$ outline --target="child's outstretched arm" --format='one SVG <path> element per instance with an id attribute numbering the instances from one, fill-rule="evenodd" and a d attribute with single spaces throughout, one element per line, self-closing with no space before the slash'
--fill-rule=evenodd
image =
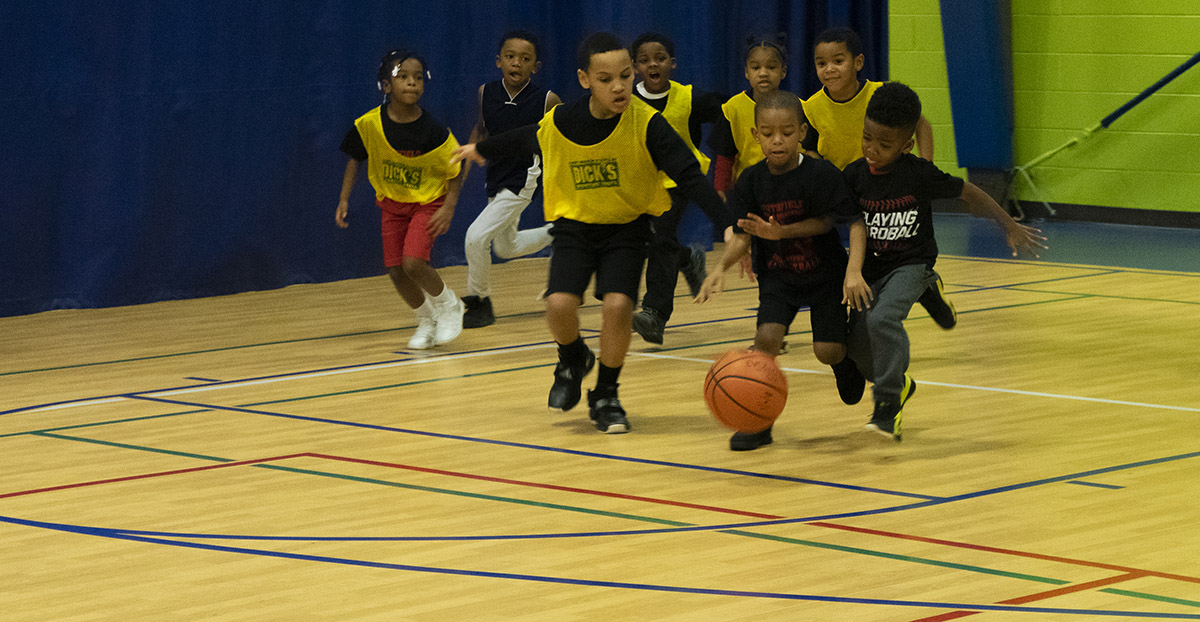
<path id="1" fill-rule="evenodd" d="M 827 232 L 833 227 L 833 218 L 828 216 L 809 218 L 793 223 L 785 225 L 779 224 L 772 215 L 768 221 L 753 213 L 748 213 L 746 217 L 737 221 L 738 227 L 747 233 L 751 235 L 770 240 L 777 240 L 789 238 L 813 237 Z"/>
<path id="2" fill-rule="evenodd" d="M 1012 256 L 1017 257 L 1019 250 L 1024 249 L 1035 257 L 1039 257 L 1039 251 L 1048 248 L 1044 243 L 1046 239 L 1041 230 L 1018 223 L 989 195 L 973 183 L 966 181 L 961 197 L 967 204 L 969 210 L 973 215 L 990 219 L 998 223 L 1004 231 L 1006 242 L 1012 250 Z"/>
<path id="3" fill-rule="evenodd" d="M 869 286 L 862 277 L 862 268 L 865 257 L 865 249 L 867 236 L 865 222 L 861 217 L 849 225 L 849 256 L 843 288 L 843 304 L 860 311 L 870 308 L 870 304 L 873 299 L 873 294 Z"/>
<path id="4" fill-rule="evenodd" d="M 695 303 L 700 304 L 705 302 L 717 294 L 723 291 L 725 273 L 733 264 L 738 263 L 747 252 L 750 245 L 750 235 L 745 233 L 732 233 L 727 239 L 723 253 L 716 271 L 710 272 L 704 281 L 698 294 L 694 299 Z"/>
<path id="5" fill-rule="evenodd" d="M 352 191 L 356 181 L 359 166 L 359 162 L 353 158 L 349 158 L 345 170 L 338 204 L 335 213 L 335 222 L 339 228 L 348 228 L 348 224 L 346 218 L 348 214 L 349 200 Z"/>
<path id="6" fill-rule="evenodd" d="M 916 144 L 920 157 L 931 162 L 934 160 L 934 143 L 932 126 L 922 113 L 917 122 L 915 136 Z"/>
<path id="7" fill-rule="evenodd" d="M 540 155 L 540 148 L 537 138 L 538 124 L 533 124 L 517 128 L 492 136 L 478 143 L 471 143 L 463 145 L 456 149 L 449 163 L 453 164 L 466 160 L 482 165 L 490 158 L 517 156 L 525 154 Z"/>
<path id="8" fill-rule="evenodd" d="M 446 190 L 442 205 L 431 215 L 427 225 L 427 231 L 430 236 L 435 238 L 449 230 L 461 189 L 466 176 L 465 167 L 461 174 L 447 181 Z"/>
<path id="9" fill-rule="evenodd" d="M 477 121 L 471 132 L 468 142 L 471 144 L 476 144 L 488 138 L 489 133 L 484 120 L 483 113 L 482 98 L 484 89 L 484 85 L 480 85 L 477 100 L 478 108 Z M 466 160 L 466 170 L 468 171 L 475 162 L 474 160 Z"/>

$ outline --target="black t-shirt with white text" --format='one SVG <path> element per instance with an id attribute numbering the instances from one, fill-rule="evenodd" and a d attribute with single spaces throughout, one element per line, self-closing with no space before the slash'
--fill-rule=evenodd
<path id="1" fill-rule="evenodd" d="M 858 211 L 842 179 L 841 172 L 829 162 L 802 156 L 799 165 L 790 171 L 777 175 L 771 173 L 765 160 L 744 170 L 728 194 L 729 211 L 738 219 L 752 212 L 766 220 L 773 216 L 778 223 L 786 225 L 812 218 L 831 216 L 837 221 L 857 220 Z M 800 275 L 811 284 L 833 278 L 842 280 L 848 258 L 837 229 L 833 229 L 819 236 L 770 240 L 753 237 L 755 271 L 760 274 L 770 271 L 783 271 Z"/>
<path id="2" fill-rule="evenodd" d="M 910 153 L 902 155 L 887 173 L 874 173 L 864 158 L 845 166 L 845 180 L 862 213 L 867 231 L 867 245 L 862 277 L 871 284 L 900 266 L 923 263 L 932 269 L 939 252 L 934 234 L 931 201 L 935 199 L 961 197 L 965 181 L 942 171 L 932 163 Z"/>

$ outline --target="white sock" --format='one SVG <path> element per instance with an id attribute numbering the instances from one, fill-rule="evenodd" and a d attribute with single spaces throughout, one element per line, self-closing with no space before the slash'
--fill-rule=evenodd
<path id="1" fill-rule="evenodd" d="M 421 306 L 418 307 L 414 310 L 419 320 L 432 318 L 434 314 L 433 299 L 426 294 L 425 299 Z"/>
<path id="2" fill-rule="evenodd" d="M 457 296 L 448 286 L 444 286 L 442 293 L 436 296 L 429 296 L 427 293 L 427 298 L 431 300 L 437 305 L 446 306 L 453 304 L 457 300 Z"/>

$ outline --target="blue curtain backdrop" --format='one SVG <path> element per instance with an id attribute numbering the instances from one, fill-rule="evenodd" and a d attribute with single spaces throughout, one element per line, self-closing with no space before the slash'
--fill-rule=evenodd
<path id="1" fill-rule="evenodd" d="M 677 42 L 678 80 L 729 94 L 745 87 L 741 55 L 748 34 L 788 32 L 790 72 L 783 86 L 806 97 L 820 87 L 811 68 L 811 40 L 829 25 L 851 25 L 867 40 L 865 77 L 886 79 L 886 0 L 636 2 L 632 1 L 354 2 L 317 1 L 168 3 L 126 0 L 0 3 L 0 184 L 0 317 L 63 308 L 112 306 L 237 292 L 382 274 L 378 212 L 364 174 L 352 198 L 350 230 L 338 230 L 332 220 L 346 158 L 337 149 L 352 120 L 380 102 L 373 78 L 381 54 L 400 43 L 425 53 L 432 73 L 422 104 L 465 142 L 475 121 L 477 85 L 497 78 L 494 59 L 498 36 L 513 28 L 528 28 L 543 36 L 541 81 L 568 100 L 581 95 L 573 62 L 576 43 L 588 32 L 611 29 L 628 40 L 647 29 L 668 33 Z M 450 232 L 437 240 L 434 265 L 463 264 L 462 240 L 468 225 L 484 206 L 483 178 L 477 169 L 465 189 Z M 694 207 L 681 230 L 685 240 L 711 240 L 711 231 Z M 525 225 L 540 223 L 540 209 L 526 212 Z"/>

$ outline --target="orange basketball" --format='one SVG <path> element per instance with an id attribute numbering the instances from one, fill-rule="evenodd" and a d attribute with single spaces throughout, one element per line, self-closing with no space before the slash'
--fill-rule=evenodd
<path id="1" fill-rule="evenodd" d="M 708 408 L 723 425 L 737 432 L 753 433 L 767 429 L 781 413 L 786 404 L 788 391 L 787 379 L 772 356 L 756 350 L 731 350 L 718 358 L 710 368 L 705 381 L 704 396 Z"/>

